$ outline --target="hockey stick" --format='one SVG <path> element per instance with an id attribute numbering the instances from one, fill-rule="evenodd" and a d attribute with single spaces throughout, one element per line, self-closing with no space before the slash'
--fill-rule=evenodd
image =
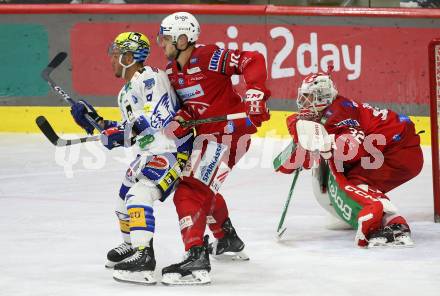
<path id="1" fill-rule="evenodd" d="M 218 122 L 231 120 L 247 118 L 247 114 L 244 112 L 240 112 L 242 113 L 236 113 L 219 116 L 206 118 L 203 119 L 191 120 L 180 123 L 181 127 L 190 127 L 201 124 Z"/>
<path id="2" fill-rule="evenodd" d="M 50 124 L 44 116 L 40 116 L 36 118 L 36 123 L 42 132 L 48 139 L 52 144 L 58 147 L 63 147 L 86 142 L 97 141 L 100 139 L 100 136 L 98 135 L 86 137 L 74 139 L 63 139 L 58 136 Z"/>
<path id="3" fill-rule="evenodd" d="M 280 239 L 286 230 L 287 228 L 283 226 L 284 222 L 289 206 L 292 196 L 293 192 L 298 176 L 301 169 L 297 169 L 294 176 L 289 192 L 287 199 L 285 203 L 281 217 L 278 226 L 277 230 L 278 238 Z M 276 171 L 287 161 L 295 150 L 297 146 L 293 140 L 292 140 L 286 148 L 281 152 L 277 156 L 273 161 L 273 166 Z"/>
<path id="4" fill-rule="evenodd" d="M 278 238 L 281 239 L 282 235 L 286 232 L 287 227 L 283 227 L 284 223 L 285 217 L 287 213 L 291 199 L 293 195 L 293 191 L 297 181 L 301 169 L 297 169 L 296 171 L 295 169 L 295 174 L 291 185 L 290 188 L 283 210 L 278 226 L 277 231 Z"/>
<path id="5" fill-rule="evenodd" d="M 45 69 L 41 72 L 41 76 L 57 94 L 59 94 L 65 101 L 71 105 L 75 104 L 75 102 L 68 93 L 67 93 L 51 79 L 50 75 L 54 69 L 58 67 L 67 57 L 67 52 L 60 52 L 55 56 Z M 100 132 L 103 130 L 96 121 L 91 118 L 87 113 L 84 116 L 90 124 Z"/>

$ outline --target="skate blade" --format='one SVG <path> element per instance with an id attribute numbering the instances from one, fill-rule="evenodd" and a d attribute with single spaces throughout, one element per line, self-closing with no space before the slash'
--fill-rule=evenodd
<path id="1" fill-rule="evenodd" d="M 120 262 L 107 261 L 105 265 L 105 268 L 109 269 L 113 269 L 116 264 Z"/>
<path id="2" fill-rule="evenodd" d="M 113 277 L 116 281 L 129 283 L 145 285 L 153 285 L 157 283 L 156 279 L 154 277 L 154 272 L 152 271 L 133 272 L 124 270 L 115 270 L 113 273 Z"/>
<path id="3" fill-rule="evenodd" d="M 366 247 L 369 249 L 373 249 L 388 248 L 411 248 L 415 246 L 414 242 L 401 242 L 393 241 L 395 242 L 382 243 L 384 242 L 370 244 Z"/>
<path id="4" fill-rule="evenodd" d="M 373 238 L 375 239 L 370 239 L 370 241 L 368 243 L 367 248 L 380 248 L 389 247 L 387 246 L 391 243 L 389 242 L 388 244 L 386 238 Z"/>
<path id="5" fill-rule="evenodd" d="M 213 258 L 217 260 L 224 261 L 246 261 L 250 260 L 250 259 L 246 253 L 242 251 L 240 252 L 226 252 L 222 254 L 216 255 L 212 255 Z"/>
<path id="6" fill-rule="evenodd" d="M 162 280 L 162 284 L 167 285 L 176 285 L 174 286 L 183 285 L 206 285 L 211 283 L 209 272 L 205 270 L 200 270 L 196 271 L 193 271 L 192 274 L 182 278 L 181 274 L 177 273 L 169 273 L 163 274 Z"/>

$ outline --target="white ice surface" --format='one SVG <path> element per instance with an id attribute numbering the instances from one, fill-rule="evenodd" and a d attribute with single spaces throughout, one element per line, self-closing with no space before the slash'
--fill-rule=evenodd
<path id="1" fill-rule="evenodd" d="M 273 155 L 284 147 L 287 142 L 256 140 L 240 166 L 231 173 L 223 188 L 233 223 L 246 244 L 246 249 L 250 262 L 220 262 L 212 260 L 212 285 L 201 287 L 168 287 L 160 284 L 150 287 L 119 283 L 113 280 L 111 271 L 104 269 L 105 257 L 108 250 L 120 243 L 118 226 L 114 212 L 114 200 L 127 165 L 121 160 L 130 158 L 122 150 L 106 152 L 96 143 L 87 144 L 89 149 L 80 145 L 72 150 L 55 149 L 42 135 L 0 134 L 0 296 L 130 295 L 300 295 L 416 295 L 421 296 L 440 295 L 440 224 L 433 224 L 433 210 L 431 157 L 429 148 L 424 148 L 426 159 L 421 175 L 391 193 L 390 197 L 411 224 L 416 248 L 365 250 L 356 248 L 353 244 L 354 230 L 334 231 L 325 229 L 326 215 L 312 196 L 310 172 L 300 175 L 286 222 L 287 230 L 282 241 L 276 239 L 276 229 L 292 176 L 274 173 L 270 167 Z M 170 197 L 165 203 L 158 203 L 155 210 L 156 220 L 155 248 L 157 263 L 156 275 L 159 280 L 161 267 L 180 261 L 183 251 L 174 205 Z M 74 164 L 71 169 L 58 165 L 70 158 Z"/>

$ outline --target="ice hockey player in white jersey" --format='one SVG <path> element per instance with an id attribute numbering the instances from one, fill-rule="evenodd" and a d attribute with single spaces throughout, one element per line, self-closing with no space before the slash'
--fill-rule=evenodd
<path id="1" fill-rule="evenodd" d="M 173 189 L 191 150 L 192 138 L 188 137 L 178 143 L 164 134 L 163 129 L 174 116 L 178 108 L 177 98 L 164 71 L 143 65 L 150 52 L 150 42 L 144 34 L 135 32 L 124 32 L 117 36 L 109 49 L 114 75 L 127 81 L 119 93 L 117 100 L 122 116 L 122 122 L 117 122 L 103 119 L 89 103 L 83 100 L 72 106 L 71 113 L 77 123 L 92 135 L 94 128 L 85 117 L 86 113 L 99 124 L 103 130 L 101 134 L 101 142 L 109 149 L 116 147 L 129 147 L 134 141 L 140 151 L 126 172 L 117 200 L 116 214 L 118 218 L 123 239 L 123 243 L 108 252 L 106 267 L 114 269 L 113 278 L 119 281 L 149 284 L 157 283 L 153 275 L 156 264 L 153 247 L 153 236 L 155 229 L 155 220 L 152 203 L 157 200 L 164 201 Z"/>

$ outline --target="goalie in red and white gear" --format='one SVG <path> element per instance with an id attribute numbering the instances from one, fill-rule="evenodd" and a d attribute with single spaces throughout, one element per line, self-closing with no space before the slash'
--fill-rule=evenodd
<path id="1" fill-rule="evenodd" d="M 317 197 L 325 196 L 328 200 L 321 205 L 331 205 L 327 209 L 336 216 L 357 229 L 355 241 L 357 245 L 363 247 L 392 246 L 413 246 L 407 221 L 399 214 L 386 193 L 417 176 L 423 167 L 423 157 L 419 137 L 416 133 L 413 122 L 407 116 L 388 109 L 380 109 L 339 95 L 333 82 L 328 74 L 318 73 L 306 77 L 298 91 L 297 101 L 299 113 L 287 117 L 288 129 L 298 147 L 279 170 L 285 173 L 290 173 L 301 167 L 308 169 L 321 162 L 320 167 L 315 173 L 320 181 L 317 186 L 321 190 L 314 190 Z M 319 150 L 318 154 L 312 152 Z M 324 163 L 323 158 L 328 159 Z"/>
<path id="2" fill-rule="evenodd" d="M 230 220 L 225 200 L 219 191 L 222 184 L 235 165 L 248 150 L 250 143 L 250 137 L 264 121 L 269 120 L 269 112 L 266 106 L 270 93 L 265 86 L 267 75 L 264 57 L 259 52 L 222 49 L 215 45 L 196 45 L 200 32 L 199 24 L 194 16 L 186 12 L 178 12 L 168 16 L 162 21 L 158 38 L 158 42 L 169 62 L 166 71 L 173 87 L 182 102 L 182 107 L 175 118 L 173 134 L 178 137 L 185 135 L 189 130 L 180 126 L 179 121 L 195 120 L 246 112 L 248 117 L 244 119 L 202 124 L 195 126 L 197 137 L 189 164 L 185 169 L 184 176 L 178 187 L 174 196 L 174 201 L 179 218 L 182 238 L 188 255 L 185 261 L 163 268 L 163 282 L 169 284 L 188 284 L 181 279 L 185 275 L 201 276 L 190 283 L 197 284 L 209 282 L 210 263 L 206 251 L 215 257 L 231 252 L 239 255 L 241 259 L 248 259 L 242 252 L 244 244 L 238 236 Z M 235 92 L 230 78 L 233 74 L 242 75 L 248 88 L 243 98 Z M 217 240 L 206 247 L 203 239 L 206 223 Z"/>

